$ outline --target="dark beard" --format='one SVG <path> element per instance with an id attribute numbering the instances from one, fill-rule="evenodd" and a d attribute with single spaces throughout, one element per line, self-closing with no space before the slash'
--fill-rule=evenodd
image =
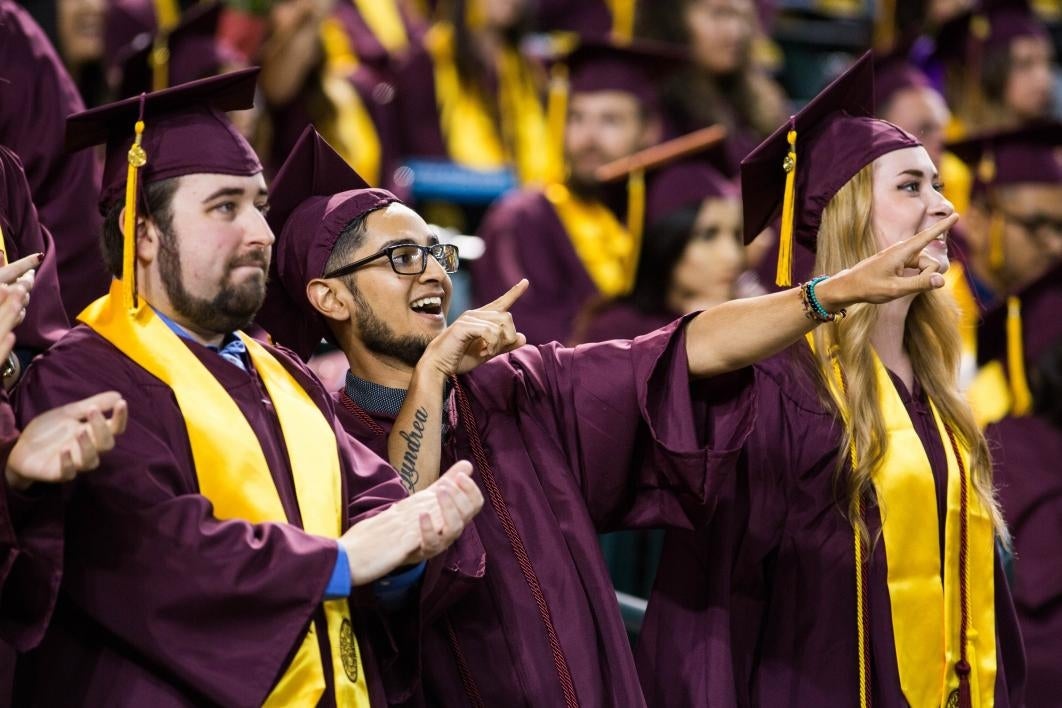
<path id="1" fill-rule="evenodd" d="M 430 338 L 412 336 L 397 336 L 387 323 L 377 317 L 356 286 L 348 282 L 348 286 L 357 307 L 353 312 L 362 343 L 367 349 L 377 354 L 400 361 L 410 367 L 415 367 L 431 342 Z"/>
<path id="2" fill-rule="evenodd" d="M 252 278 L 238 285 L 228 284 L 228 277 L 235 268 L 247 265 L 256 265 L 263 268 L 263 273 L 268 271 L 270 254 L 268 250 L 255 250 L 232 259 L 227 265 L 226 277 L 218 293 L 211 299 L 198 298 L 187 291 L 182 283 L 180 255 L 177 251 L 175 235 L 162 230 L 159 253 L 159 267 L 161 280 L 174 310 L 199 329 L 220 334 L 227 334 L 249 326 L 263 303 L 266 295 L 266 278 Z"/>

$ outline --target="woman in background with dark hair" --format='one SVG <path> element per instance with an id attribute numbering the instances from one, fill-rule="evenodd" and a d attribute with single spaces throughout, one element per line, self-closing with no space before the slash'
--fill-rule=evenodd
<path id="1" fill-rule="evenodd" d="M 744 270 L 746 259 L 742 238 L 741 204 L 736 186 L 708 164 L 690 161 L 665 168 L 650 178 L 646 210 L 647 226 L 633 292 L 625 297 L 591 306 L 576 329 L 575 342 L 585 342 L 632 338 L 656 329 L 689 312 L 707 308 L 735 297 L 738 278 Z"/>
<path id="2" fill-rule="evenodd" d="M 781 88 L 754 59 L 754 45 L 761 32 L 754 4 L 749 0 L 659 0 L 645 5 L 638 18 L 638 34 L 649 39 L 682 44 L 690 50 L 692 64 L 666 81 L 663 88 L 666 109 L 670 118 L 675 121 L 675 134 L 682 134 L 713 124 L 722 124 L 728 131 L 727 153 L 735 170 L 742 158 L 786 118 L 787 100 Z"/>

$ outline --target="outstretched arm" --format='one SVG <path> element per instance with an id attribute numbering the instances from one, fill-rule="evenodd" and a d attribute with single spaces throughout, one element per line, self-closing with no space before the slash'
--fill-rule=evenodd
<path id="1" fill-rule="evenodd" d="M 805 316 L 799 287 L 781 292 L 748 299 L 730 301 L 705 311 L 688 323 L 686 343 L 690 374 L 694 376 L 709 377 L 744 367 L 777 353 L 813 329 L 819 323 Z M 816 296 L 827 311 L 835 312 L 857 303 L 881 304 L 905 296 L 943 287 L 944 279 L 931 259 L 921 257 L 921 252 L 929 243 L 952 227 L 958 221 L 958 215 L 952 215 L 911 238 L 893 245 L 820 283 L 815 289 Z"/>

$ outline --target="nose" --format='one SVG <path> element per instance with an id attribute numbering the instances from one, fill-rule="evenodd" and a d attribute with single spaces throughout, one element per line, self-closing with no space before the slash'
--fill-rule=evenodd
<path id="1" fill-rule="evenodd" d="M 275 241 L 275 237 L 264 215 L 257 209 L 252 209 L 245 227 L 244 240 L 247 245 L 270 248 Z"/>
<path id="2" fill-rule="evenodd" d="M 933 197 L 934 201 L 929 206 L 929 210 L 931 215 L 940 219 L 946 218 L 954 213 L 955 209 L 952 203 L 939 192 L 935 190 L 931 190 L 931 194 L 936 195 Z"/>
<path id="3" fill-rule="evenodd" d="M 438 260 L 429 253 L 425 254 L 426 262 L 426 266 L 424 272 L 419 276 L 419 281 L 423 283 L 449 283 L 449 275 Z"/>

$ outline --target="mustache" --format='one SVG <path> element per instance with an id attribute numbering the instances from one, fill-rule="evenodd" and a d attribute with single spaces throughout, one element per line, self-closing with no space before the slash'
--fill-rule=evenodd
<path id="1" fill-rule="evenodd" d="M 228 268 L 230 271 L 242 266 L 257 266 L 268 272 L 270 261 L 270 251 L 266 249 L 256 249 L 236 257 L 229 261 Z"/>

